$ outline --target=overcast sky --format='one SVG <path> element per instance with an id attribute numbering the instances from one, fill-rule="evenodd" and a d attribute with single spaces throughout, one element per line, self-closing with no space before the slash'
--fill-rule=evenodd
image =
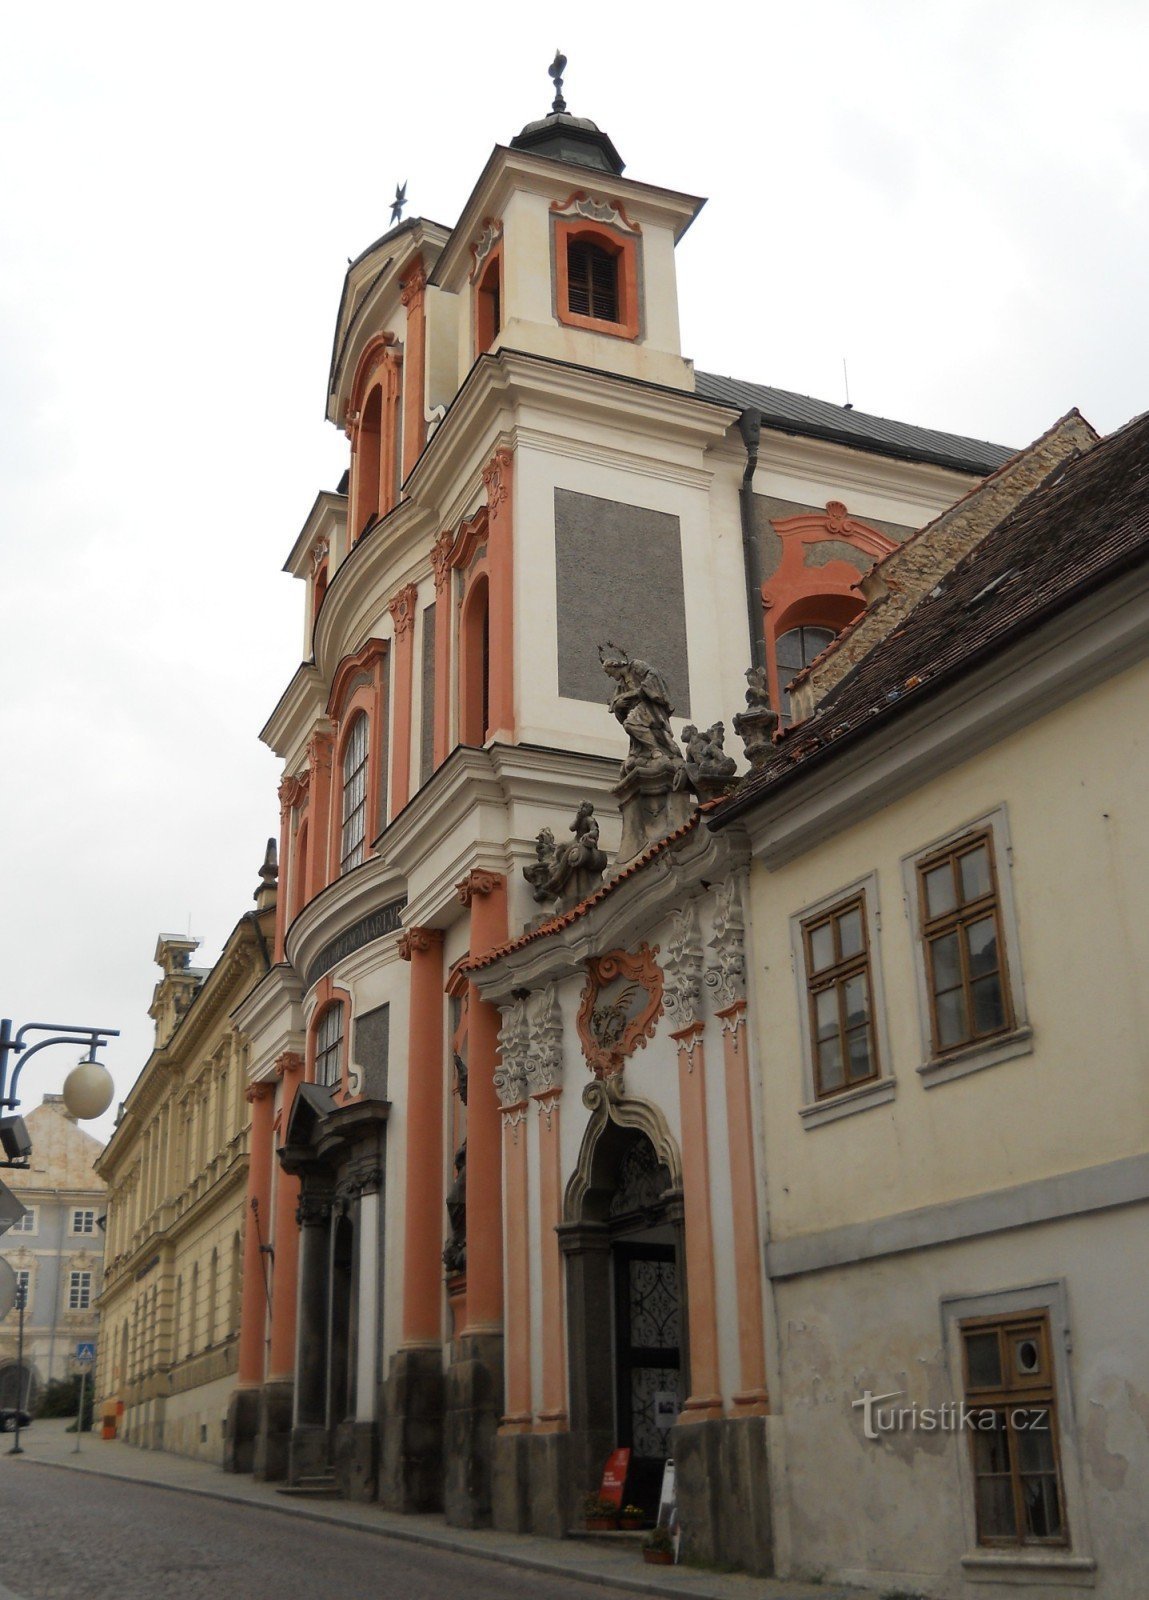
<path id="1" fill-rule="evenodd" d="M 710 197 L 678 252 L 683 349 L 700 367 L 841 401 L 843 356 L 857 409 L 1022 446 L 1075 403 L 1104 432 L 1149 405 L 1149 197 L 1147 193 L 1149 9 L 1139 0 L 780 4 L 670 9 L 618 4 L 578 21 L 544 4 L 298 7 L 209 1 L 195 6 L 0 3 L 0 705 L 0 1010 L 15 1019 L 120 1027 L 109 1057 L 122 1098 L 148 1056 L 156 934 L 192 931 L 208 964 L 251 901 L 266 838 L 278 830 L 277 763 L 256 736 L 300 658 L 302 592 L 280 569 L 318 489 L 337 484 L 347 444 L 323 419 L 325 380 L 345 262 L 386 229 L 395 183 L 408 179 L 412 213 L 452 224 L 491 149 L 550 106 L 546 68 L 558 43 L 568 56 L 567 103 L 608 130 L 633 177 Z M 58 1086 L 74 1056 L 62 1050 L 29 1066 L 24 1108 Z"/>

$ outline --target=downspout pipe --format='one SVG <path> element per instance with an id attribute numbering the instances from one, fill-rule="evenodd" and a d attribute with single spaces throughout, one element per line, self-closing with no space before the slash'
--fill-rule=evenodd
<path id="1" fill-rule="evenodd" d="M 765 641 L 762 614 L 762 570 L 760 545 L 754 525 L 753 512 L 753 482 L 758 462 L 761 430 L 761 412 L 751 408 L 743 411 L 738 420 L 738 426 L 747 454 L 747 461 L 740 486 L 739 495 L 751 663 L 753 667 L 762 668 L 766 666 Z"/>

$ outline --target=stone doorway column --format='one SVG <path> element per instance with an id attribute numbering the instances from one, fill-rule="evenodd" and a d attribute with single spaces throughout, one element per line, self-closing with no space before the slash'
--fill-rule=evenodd
<path id="1" fill-rule="evenodd" d="M 326 1474 L 329 1462 L 326 1415 L 329 1233 L 332 1197 L 305 1187 L 299 1202 L 300 1235 L 293 1427 L 291 1443 L 289 1479 L 294 1484 L 304 1478 Z"/>

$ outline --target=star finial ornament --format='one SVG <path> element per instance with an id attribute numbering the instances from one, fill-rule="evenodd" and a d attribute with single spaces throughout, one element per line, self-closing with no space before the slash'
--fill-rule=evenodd
<path id="1" fill-rule="evenodd" d="M 401 185 L 397 185 L 395 196 L 391 206 L 391 224 L 395 225 L 401 221 L 403 209 L 406 203 L 407 179 Z"/>
<path id="2" fill-rule="evenodd" d="M 567 58 L 557 48 L 554 59 L 547 71 L 554 82 L 556 92 L 551 111 L 557 113 L 565 112 L 567 108 L 562 92 L 563 84 L 563 76 L 567 63 Z"/>

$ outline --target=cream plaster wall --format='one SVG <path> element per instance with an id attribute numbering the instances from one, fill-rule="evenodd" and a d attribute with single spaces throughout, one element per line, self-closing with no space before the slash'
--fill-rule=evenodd
<path id="1" fill-rule="evenodd" d="M 766 1083 L 765 1148 L 775 1240 L 1114 1160 L 1144 1149 L 1149 1128 L 1149 1008 L 1142 976 L 1149 964 L 1149 929 L 1139 911 L 1149 891 L 1149 857 L 1140 844 L 1149 762 L 1149 743 L 1142 730 L 1149 669 L 1142 666 L 1106 683 L 786 866 L 772 872 L 756 864 L 752 877 L 757 952 L 753 977 L 757 1016 L 769 1022 L 755 1040 Z M 1022 969 L 1033 1038 L 1033 1052 L 958 1080 L 925 1087 L 915 1070 L 923 1060 L 911 936 L 903 895 L 901 858 L 1004 804 L 1008 814 L 1019 941 L 1008 957 Z M 880 947 L 896 1100 L 808 1130 L 797 1117 L 803 1100 L 798 1029 L 803 1025 L 790 951 L 790 916 L 876 870 L 880 897 Z"/>

